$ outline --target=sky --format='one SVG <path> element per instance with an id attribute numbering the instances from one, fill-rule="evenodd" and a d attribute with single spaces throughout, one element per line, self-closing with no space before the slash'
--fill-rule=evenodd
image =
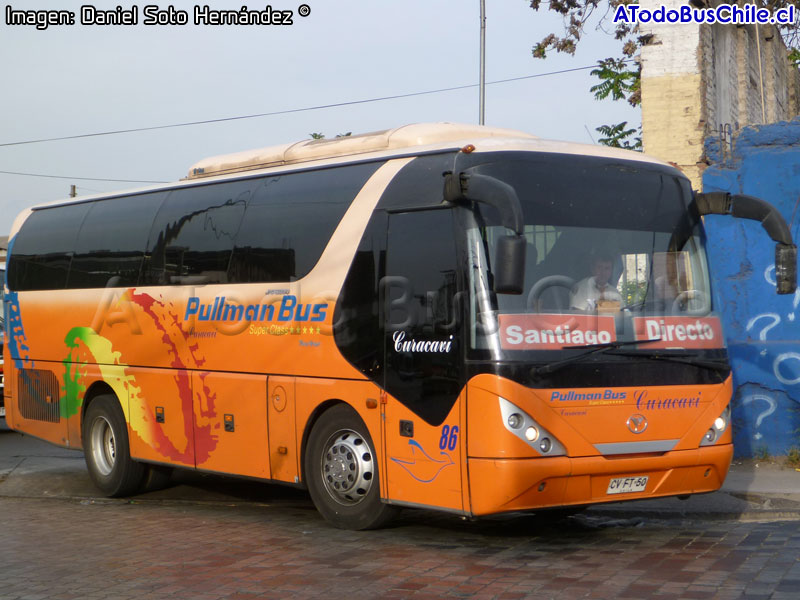
<path id="1" fill-rule="evenodd" d="M 410 123 L 445 121 L 477 124 L 479 116 L 480 0 L 274 0 L 272 10 L 293 10 L 293 25 L 202 26 L 193 24 L 194 3 L 180 0 L 169 2 L 95 2 L 96 9 L 138 8 L 139 25 L 104 26 L 80 24 L 80 1 L 21 0 L 3 4 L 0 19 L 0 235 L 7 235 L 17 213 L 28 206 L 67 197 L 73 183 L 79 195 L 136 188 L 155 182 L 180 180 L 194 163 L 206 157 L 308 139 L 311 132 L 327 135 L 376 131 Z M 597 126 L 625 121 L 638 127 L 641 113 L 623 102 L 595 101 L 588 88 L 596 82 L 587 69 L 538 77 L 529 76 L 595 65 L 599 59 L 620 54 L 613 37 L 591 27 L 574 56 L 553 54 L 544 60 L 532 58 L 531 47 L 548 33 L 563 27 L 559 17 L 530 9 L 529 0 L 486 0 L 486 125 L 516 129 L 547 138 L 589 143 L 598 139 Z M 50 26 L 45 30 L 7 23 L 8 7 L 14 10 L 70 10 L 78 13 L 75 25 Z M 190 126 L 35 143 L 20 142 L 287 111 L 333 104 L 340 106 Z M 188 11 L 187 25 L 142 25 L 144 7 L 150 5 Z M 265 10 L 266 2 L 208 0 L 210 8 Z M 472 85 L 465 89 L 371 102 L 360 101 Z M 297 14 L 303 1 L 311 13 L 304 18 Z M 495 84 L 490 82 L 523 77 L 527 79 Z M 58 176 L 35 177 L 8 173 Z"/>

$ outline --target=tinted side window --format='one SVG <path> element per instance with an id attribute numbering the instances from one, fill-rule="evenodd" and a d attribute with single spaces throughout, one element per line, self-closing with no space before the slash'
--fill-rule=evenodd
<path id="1" fill-rule="evenodd" d="M 93 203 L 78 235 L 67 285 L 68 288 L 86 288 L 130 286 L 137 285 L 149 233 L 157 211 L 169 192 L 159 192 L 113 199 Z"/>
<path id="2" fill-rule="evenodd" d="M 185 188 L 172 191 L 157 214 L 149 236 L 141 285 L 157 285 L 191 283 L 224 283 L 236 234 L 240 226 L 250 191 L 255 184 L 252 180 Z"/>
<path id="3" fill-rule="evenodd" d="M 386 359 L 385 382 L 387 391 L 430 424 L 437 425 L 443 421 L 453 406 L 464 383 L 461 341 L 461 307 L 458 302 L 458 267 L 452 210 L 429 210 L 390 215 L 386 261 L 386 277 L 381 289 Z"/>
<path id="4" fill-rule="evenodd" d="M 384 163 L 368 163 L 344 167 L 273 176 L 262 179 L 248 207 L 234 249 L 229 276 L 230 282 L 272 282 L 297 280 L 308 274 L 317 262 L 337 225 L 355 197 L 368 179 Z"/>
<path id="5" fill-rule="evenodd" d="M 379 317 L 380 309 L 379 305 L 380 283 L 385 273 L 386 238 L 388 217 L 385 211 L 375 211 L 363 235 L 357 251 L 352 262 L 337 302 L 334 317 L 334 335 L 337 346 L 345 358 L 361 371 L 382 386 L 383 364 L 382 334 Z"/>
<path id="6" fill-rule="evenodd" d="M 407 164 L 393 179 L 382 196 L 378 207 L 387 210 L 410 209 L 428 207 L 433 207 L 443 204 L 444 172 L 454 170 L 455 153 L 445 153 L 417 157 Z M 461 153 L 460 157 L 468 156 Z"/>
<path id="7" fill-rule="evenodd" d="M 66 283 L 76 236 L 91 205 L 84 203 L 34 211 L 25 222 L 15 238 L 11 256 L 8 267 L 8 279 L 10 290 L 33 290 L 63 289 Z"/>

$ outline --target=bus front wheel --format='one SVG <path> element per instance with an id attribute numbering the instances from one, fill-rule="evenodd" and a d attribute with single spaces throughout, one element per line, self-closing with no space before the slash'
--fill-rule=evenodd
<path id="1" fill-rule="evenodd" d="M 100 490 L 109 497 L 126 496 L 138 492 L 145 477 L 145 466 L 131 459 L 130 454 L 126 423 L 118 401 L 114 395 L 103 395 L 94 399 L 89 406 L 83 424 L 83 444 L 86 462 L 91 479 Z"/>
<path id="2" fill-rule="evenodd" d="M 372 441 L 364 423 L 352 409 L 345 405 L 337 405 L 324 413 L 312 429 L 305 457 L 305 471 L 308 489 L 314 504 L 327 521 L 339 528 L 361 530 L 378 528 L 388 522 L 396 513 L 396 508 L 381 502 L 377 459 Z"/>

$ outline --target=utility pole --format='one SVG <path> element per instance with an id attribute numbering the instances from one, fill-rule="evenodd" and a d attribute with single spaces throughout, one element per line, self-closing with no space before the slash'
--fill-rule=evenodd
<path id="1" fill-rule="evenodd" d="M 486 23 L 485 0 L 480 0 L 480 56 L 479 97 L 479 125 L 485 125 L 485 37 Z"/>
<path id="2" fill-rule="evenodd" d="M 75 198 L 77 196 L 76 189 L 76 185 L 72 184 L 74 185 L 70 185 L 70 196 L 71 198 Z"/>

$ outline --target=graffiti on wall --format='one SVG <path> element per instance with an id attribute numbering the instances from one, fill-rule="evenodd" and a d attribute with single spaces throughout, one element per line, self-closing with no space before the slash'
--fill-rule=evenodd
<path id="1" fill-rule="evenodd" d="M 798 437 L 800 407 L 794 397 L 800 397 L 800 352 L 796 351 L 797 345 L 789 339 L 798 337 L 789 331 L 800 325 L 797 312 L 800 305 L 800 288 L 789 302 L 781 303 L 786 307 L 782 313 L 772 310 L 759 313 L 748 320 L 744 329 L 749 339 L 746 343 L 731 345 L 731 355 L 737 386 L 733 405 L 734 417 L 734 442 L 738 456 L 751 456 L 764 453 L 773 454 L 785 454 Z M 762 271 L 767 285 L 775 288 L 774 265 L 770 265 Z"/>
<path id="2" fill-rule="evenodd" d="M 720 308 L 734 372 L 735 394 L 733 408 L 735 452 L 737 456 L 752 456 L 766 451 L 774 455 L 784 454 L 792 447 L 800 447 L 800 293 L 783 297 L 775 294 L 774 247 L 757 221 L 710 215 L 704 218 L 712 277 L 721 301 Z M 715 135 L 707 137 L 705 149 L 711 165 L 703 172 L 703 191 L 750 195 L 763 199 L 778 208 L 789 226 L 796 242 L 800 236 L 800 173 L 797 168 L 800 157 L 800 118 L 787 122 L 746 127 L 737 132 L 732 153 L 722 153 Z"/>

